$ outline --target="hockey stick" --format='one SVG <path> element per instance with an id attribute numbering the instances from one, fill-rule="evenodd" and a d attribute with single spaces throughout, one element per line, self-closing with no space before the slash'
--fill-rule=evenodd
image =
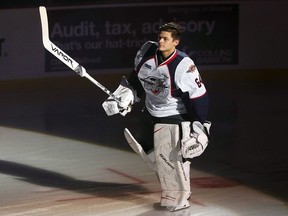
<path id="1" fill-rule="evenodd" d="M 86 77 L 88 79 L 92 82 L 103 91 L 110 96 L 115 100 L 119 102 L 119 99 L 105 87 L 90 76 L 86 71 L 87 70 L 72 58 L 53 43 L 50 41 L 49 36 L 49 30 L 47 12 L 46 8 L 44 6 L 40 6 L 39 9 L 41 22 L 42 32 L 42 38 L 43 44 L 45 48 L 46 49 L 56 57 L 79 75 L 82 77 Z"/>

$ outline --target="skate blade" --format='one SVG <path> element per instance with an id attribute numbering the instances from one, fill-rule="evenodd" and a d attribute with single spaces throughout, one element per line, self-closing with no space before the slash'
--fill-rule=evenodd
<path id="1" fill-rule="evenodd" d="M 177 207 L 171 206 L 167 206 L 167 209 L 171 212 L 180 211 L 178 210 L 186 209 L 190 207 L 190 205 L 186 205 L 182 206 L 175 206 Z"/>

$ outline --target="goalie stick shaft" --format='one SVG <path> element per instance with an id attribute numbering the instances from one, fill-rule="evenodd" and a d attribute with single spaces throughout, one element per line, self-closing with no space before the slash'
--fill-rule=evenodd
<path id="1" fill-rule="evenodd" d="M 119 99 L 105 87 L 97 81 L 87 73 L 85 68 L 67 54 L 52 42 L 50 41 L 49 36 L 49 29 L 47 12 L 46 7 L 40 5 L 39 9 L 42 31 L 42 41 L 45 48 L 47 50 L 65 64 L 79 75 L 88 79 L 92 82 L 103 91 L 107 94 L 114 99 L 119 102 Z"/>

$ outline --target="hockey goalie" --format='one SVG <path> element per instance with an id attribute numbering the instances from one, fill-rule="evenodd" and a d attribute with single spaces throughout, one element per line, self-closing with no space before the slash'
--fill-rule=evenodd
<path id="1" fill-rule="evenodd" d="M 124 134 L 129 144 L 132 148 L 144 161 L 149 167 L 155 171 L 160 183 L 162 189 L 161 198 L 161 205 L 166 207 L 170 211 L 176 211 L 190 207 L 189 198 L 191 194 L 190 183 L 190 163 L 191 159 L 201 155 L 207 147 L 209 140 L 208 140 L 211 123 L 206 121 L 208 109 L 208 97 L 206 89 L 198 70 L 191 58 L 176 48 L 180 42 L 183 31 L 182 27 L 174 23 L 167 23 L 159 27 L 158 42 L 149 41 L 145 43 L 137 53 L 134 62 L 134 68 L 127 80 L 124 76 L 119 86 L 113 93 L 113 97 L 110 96 L 102 105 L 107 115 L 111 115 L 120 114 L 124 116 L 131 111 L 132 105 L 141 99 L 145 100 L 145 107 L 142 113 L 138 132 L 133 136 L 127 128 L 124 130 Z"/>
<path id="2" fill-rule="evenodd" d="M 169 23 L 162 25 L 159 29 L 157 42 L 149 41 L 145 43 L 137 53 L 134 62 L 134 68 L 127 81 L 124 76 L 118 88 L 112 93 L 88 74 L 83 66 L 82 66 L 49 40 L 48 20 L 46 8 L 40 5 L 39 9 L 41 21 L 43 46 L 56 57 L 79 75 L 88 79 L 110 96 L 102 105 L 105 111 L 109 116 L 117 114 L 124 116 L 131 111 L 133 104 L 145 97 L 145 108 L 141 114 L 141 118 L 139 126 L 139 131 L 134 138 L 127 128 L 124 130 L 124 134 L 129 144 L 136 153 L 140 156 L 149 167 L 155 171 L 160 183 L 162 189 L 161 200 L 161 205 L 167 207 L 168 210 L 173 211 L 184 209 L 189 207 L 189 198 L 191 194 L 190 185 L 190 159 L 202 155 L 208 144 L 208 140 L 211 123 L 206 121 L 208 108 L 208 96 L 205 87 L 198 70 L 193 61 L 184 53 L 176 49 L 177 46 L 180 42 L 183 31 L 182 27 L 174 23 Z M 54 52 L 53 47 L 61 52 Z"/>

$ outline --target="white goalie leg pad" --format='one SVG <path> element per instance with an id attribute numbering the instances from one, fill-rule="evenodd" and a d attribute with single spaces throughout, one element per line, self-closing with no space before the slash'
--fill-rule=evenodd
<path id="1" fill-rule="evenodd" d="M 210 134 L 209 133 L 210 128 L 211 124 L 210 122 L 207 122 L 202 125 L 200 122 L 196 121 L 192 122 L 192 127 L 193 131 L 191 132 L 190 122 L 183 122 L 181 123 L 182 129 L 182 138 L 181 143 L 182 147 L 181 148 L 183 158 L 187 158 L 191 159 L 195 157 L 200 156 L 205 150 L 208 144 L 208 137 L 206 133 Z"/>
<path id="2" fill-rule="evenodd" d="M 190 162 L 187 161 L 183 163 L 180 147 L 180 141 L 179 126 L 172 124 L 156 124 L 154 128 L 154 146 L 155 156 L 158 173 L 158 175 L 162 190 L 161 201 L 161 205 L 167 207 L 170 211 L 174 211 L 189 207 L 190 205 L 188 200 L 191 194 L 190 187 Z"/>
<path id="3" fill-rule="evenodd" d="M 155 171 L 157 171 L 157 168 L 155 162 L 155 158 L 154 151 L 150 153 L 147 155 L 140 144 L 137 141 L 126 127 L 124 130 L 124 135 L 127 141 L 130 146 L 144 161 L 148 166 L 149 167 Z"/>

